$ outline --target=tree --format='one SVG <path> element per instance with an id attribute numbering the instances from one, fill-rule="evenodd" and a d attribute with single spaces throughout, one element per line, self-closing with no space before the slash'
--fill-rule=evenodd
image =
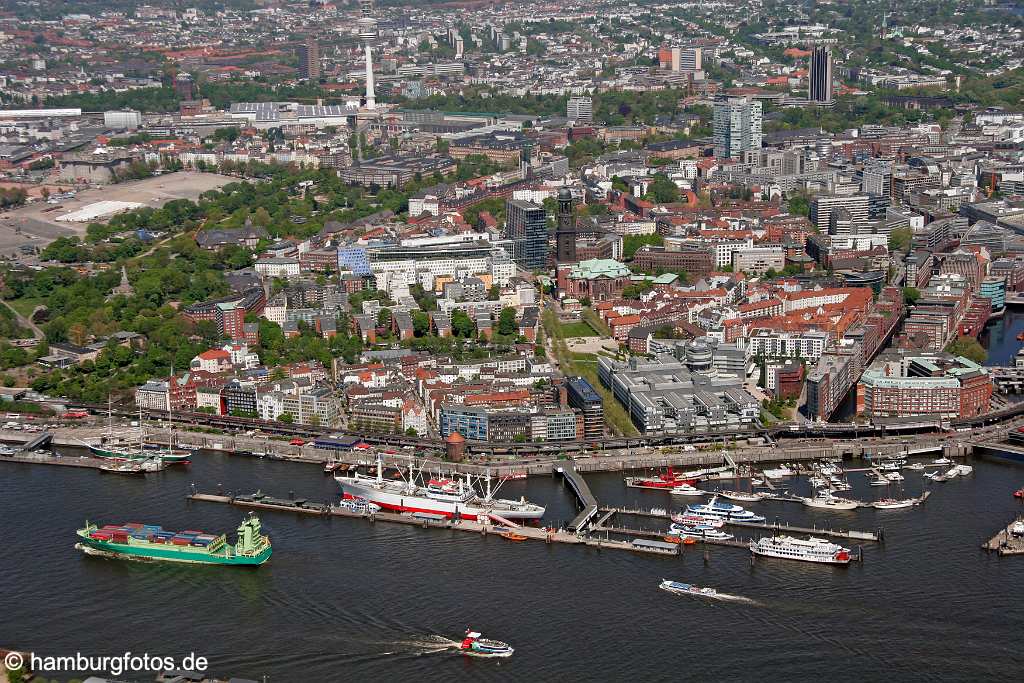
<path id="1" fill-rule="evenodd" d="M 908 286 L 903 288 L 902 290 L 904 301 L 907 305 L 914 305 L 918 301 L 921 296 L 921 292 L 917 288 Z"/>
<path id="2" fill-rule="evenodd" d="M 947 346 L 945 350 L 950 353 L 957 356 L 962 356 L 976 363 L 984 363 L 988 356 L 987 352 L 976 339 L 968 336 L 961 336 Z"/>
<path id="3" fill-rule="evenodd" d="M 517 329 L 516 320 L 516 312 L 514 308 L 510 307 L 505 307 L 500 312 L 497 330 L 498 334 L 505 336 L 514 335 Z"/>
<path id="4" fill-rule="evenodd" d="M 418 310 L 413 310 L 411 314 L 415 336 L 420 337 L 426 336 L 430 330 L 430 318 L 425 312 Z"/>
<path id="5" fill-rule="evenodd" d="M 458 309 L 453 311 L 451 317 L 453 333 L 457 336 L 467 338 L 473 337 L 475 330 L 475 326 L 472 320 L 464 310 Z"/>
<path id="6" fill-rule="evenodd" d="M 388 308 L 381 308 L 378 313 L 377 318 L 377 327 L 388 327 L 391 325 L 392 311 Z"/>
<path id="7" fill-rule="evenodd" d="M 655 233 L 648 235 L 630 235 L 625 237 L 623 241 L 623 258 L 627 260 L 632 259 L 637 251 L 643 246 L 648 245 L 660 246 L 664 244 L 664 238 L 660 235 Z"/>
<path id="8" fill-rule="evenodd" d="M 800 216 L 809 216 L 810 202 L 808 195 L 803 192 L 797 192 L 790 197 L 787 202 L 787 210 L 789 214 Z"/>
<path id="9" fill-rule="evenodd" d="M 410 426 L 405 431 L 405 435 L 411 437 L 417 437 L 418 433 L 416 429 L 415 428 Z"/>
<path id="10" fill-rule="evenodd" d="M 648 187 L 646 197 L 658 203 L 670 203 L 677 202 L 680 197 L 680 192 L 678 186 L 674 183 L 665 175 L 660 173 L 653 176 L 653 181 Z"/>
<path id="11" fill-rule="evenodd" d="M 291 424 L 295 421 L 292 415 L 288 413 L 282 413 L 277 417 L 277 421 L 289 424 Z"/>
<path id="12" fill-rule="evenodd" d="M 912 229 L 908 227 L 898 228 L 892 230 L 889 237 L 888 243 L 890 251 L 897 251 L 908 252 L 911 246 L 913 235 Z"/>
<path id="13" fill-rule="evenodd" d="M 497 301 L 500 297 L 500 287 L 497 285 L 492 285 L 488 291 L 488 301 Z"/>

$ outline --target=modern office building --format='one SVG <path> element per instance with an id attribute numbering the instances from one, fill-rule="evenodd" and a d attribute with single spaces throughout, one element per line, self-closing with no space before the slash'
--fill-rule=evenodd
<path id="1" fill-rule="evenodd" d="M 722 158 L 739 158 L 744 152 L 759 151 L 762 145 L 762 105 L 760 101 L 739 97 L 732 97 L 714 102 L 714 156 Z"/>
<path id="2" fill-rule="evenodd" d="M 548 235 L 546 210 L 542 206 L 532 202 L 517 200 L 508 200 L 506 208 L 506 238 L 512 241 L 513 260 L 524 270 L 546 270 L 548 254 Z"/>
<path id="3" fill-rule="evenodd" d="M 810 59 L 809 82 L 809 99 L 812 103 L 822 105 L 833 105 L 833 73 L 831 47 L 823 46 L 814 46 Z"/>
<path id="4" fill-rule="evenodd" d="M 583 416 L 583 434 L 585 439 L 600 439 L 604 433 L 604 411 L 602 398 L 593 386 L 583 377 L 576 377 L 568 380 L 566 387 L 567 402 L 569 406 L 581 412 Z"/>
<path id="5" fill-rule="evenodd" d="M 993 313 L 1001 311 L 1005 308 L 1006 292 L 1006 278 L 999 276 L 987 276 L 982 279 L 980 286 L 979 296 L 991 299 L 991 308 Z"/>
<path id="6" fill-rule="evenodd" d="M 849 214 L 849 218 L 852 226 L 857 226 L 868 220 L 869 195 L 862 194 L 844 196 L 822 196 L 816 197 L 811 201 L 809 216 L 811 223 L 823 234 L 829 232 L 832 213 L 839 209 L 845 209 Z"/>
<path id="7" fill-rule="evenodd" d="M 570 97 L 567 102 L 567 118 L 576 123 L 590 123 L 593 119 L 593 103 L 591 97 Z"/>
<path id="8" fill-rule="evenodd" d="M 308 36 L 306 41 L 298 46 L 299 74 L 300 78 L 311 81 L 318 81 L 321 74 L 320 67 L 319 48 L 316 40 L 314 36 Z"/>

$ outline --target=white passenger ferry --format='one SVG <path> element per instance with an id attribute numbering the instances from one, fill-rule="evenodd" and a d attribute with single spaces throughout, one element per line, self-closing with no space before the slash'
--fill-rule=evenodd
<path id="1" fill-rule="evenodd" d="M 851 554 L 849 549 L 819 538 L 800 539 L 787 536 L 777 536 L 773 537 L 764 537 L 757 541 L 751 541 L 750 550 L 754 555 L 829 564 L 848 564 L 851 560 Z"/>

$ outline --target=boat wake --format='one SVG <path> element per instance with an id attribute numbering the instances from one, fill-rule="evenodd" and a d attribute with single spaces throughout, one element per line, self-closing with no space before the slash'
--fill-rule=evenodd
<path id="1" fill-rule="evenodd" d="M 426 655 L 438 653 L 450 650 L 459 650 L 461 642 L 440 635 L 414 636 L 405 640 L 395 641 L 391 644 L 397 648 L 394 652 L 384 653 L 391 655 Z"/>
<path id="2" fill-rule="evenodd" d="M 712 600 L 722 601 L 753 606 L 762 606 L 762 604 L 755 600 L 744 596 L 728 594 L 708 589 L 701 590 L 694 587 L 690 589 L 685 589 L 672 587 L 663 583 L 660 587 L 668 592 L 678 595 L 683 595 L 704 598 Z"/>

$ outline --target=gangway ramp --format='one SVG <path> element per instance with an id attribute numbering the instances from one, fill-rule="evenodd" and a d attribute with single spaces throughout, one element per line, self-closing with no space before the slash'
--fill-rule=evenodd
<path id="1" fill-rule="evenodd" d="M 557 466 L 557 471 L 561 474 L 565 482 L 573 491 L 578 499 L 581 511 L 568 525 L 570 529 L 578 533 L 586 527 L 598 513 L 598 503 L 585 480 L 576 470 L 574 465 L 566 464 Z"/>

